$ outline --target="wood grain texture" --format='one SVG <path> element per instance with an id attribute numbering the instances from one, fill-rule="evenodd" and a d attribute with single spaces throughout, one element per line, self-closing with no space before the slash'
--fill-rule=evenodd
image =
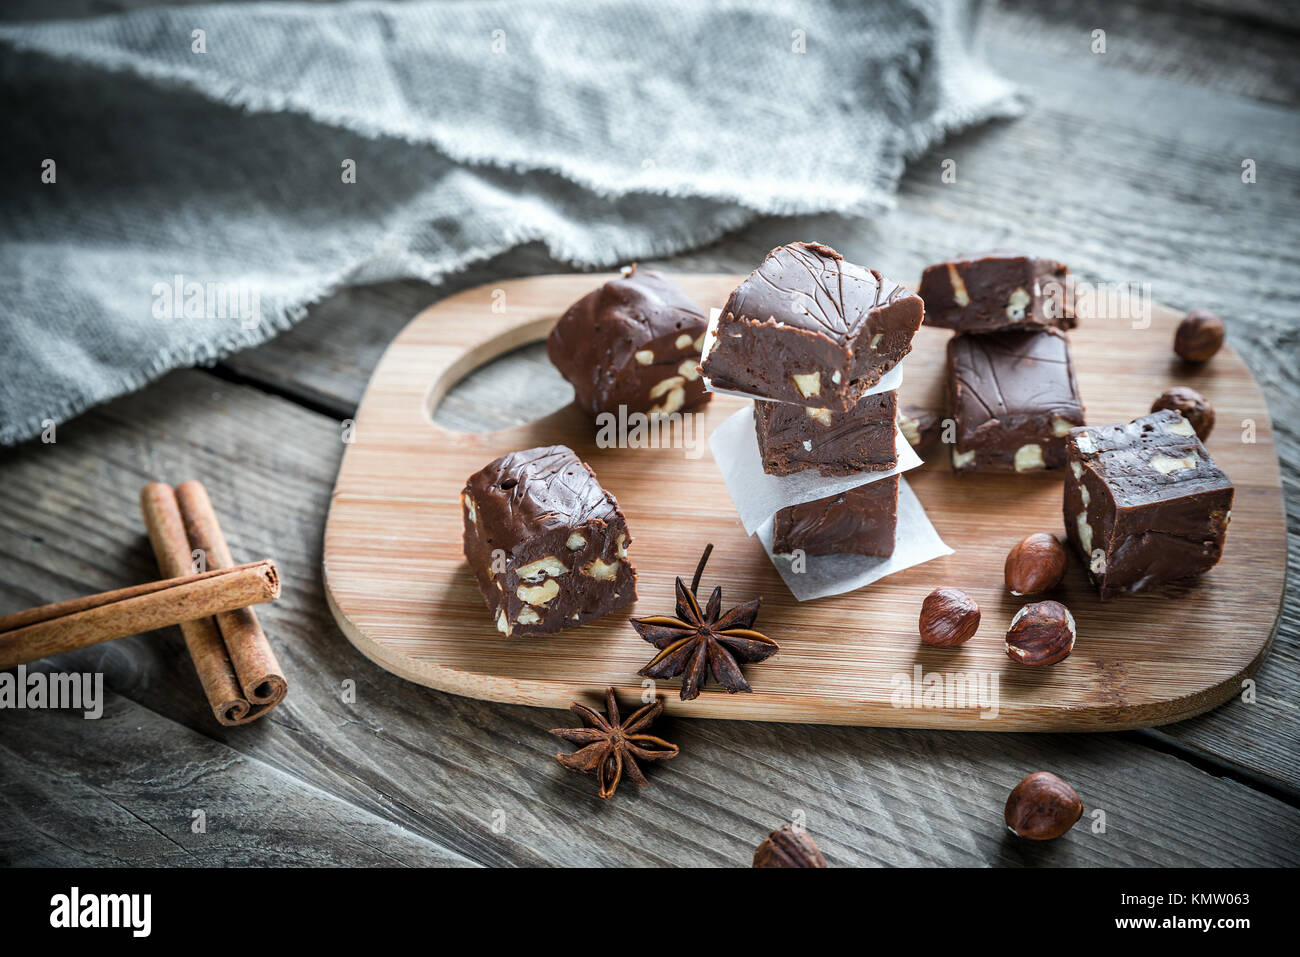
<path id="1" fill-rule="evenodd" d="M 1149 410 L 1152 399 L 1171 383 L 1189 383 L 1212 397 L 1225 428 L 1210 438 L 1210 450 L 1238 487 L 1224 561 L 1201 581 L 1102 604 L 1076 562 L 1059 594 L 1078 621 L 1080 640 L 1071 658 L 1049 669 L 1028 670 L 1007 660 L 1001 638 L 1021 601 L 1006 594 L 1000 573 L 1007 548 L 1031 531 L 1062 532 L 1059 475 L 952 477 L 942 454 L 908 480 L 955 553 L 849 594 L 807 603 L 795 602 L 755 540 L 745 537 L 709 451 L 694 459 L 680 449 L 597 449 L 591 422 L 573 407 L 515 429 L 469 435 L 442 430 L 428 418 L 450 386 L 480 362 L 543 336 L 568 305 L 606 277 L 556 276 L 498 283 L 509 304 L 504 315 L 492 313 L 493 286 L 469 290 L 424 311 L 398 336 L 377 367 L 341 466 L 326 528 L 324 562 L 327 593 L 344 632 L 367 656 L 403 677 L 463 695 L 555 707 L 610 684 L 637 692 L 636 672 L 654 653 L 627 625 L 626 617 L 671 611 L 674 576 L 691 572 L 704 540 L 718 544 L 706 578 L 736 600 L 762 595 L 761 628 L 783 644 L 777 657 L 748 669 L 753 696 L 707 690 L 696 702 L 680 703 L 665 682 L 669 709 L 696 716 L 913 727 L 979 727 L 983 730 L 1089 730 L 1142 727 L 1187 718 L 1237 694 L 1268 648 L 1280 608 L 1286 566 L 1281 497 L 1267 408 L 1247 369 L 1229 349 L 1198 370 L 1185 369 L 1169 348 L 1179 315 L 1157 307 L 1147 328 L 1125 319 L 1086 319 L 1070 334 L 1080 387 L 1092 423 L 1126 421 Z M 628 515 L 641 598 L 633 608 L 546 639 L 504 640 L 487 613 L 460 550 L 460 491 L 469 475 L 506 452 L 560 442 L 576 449 Z M 981 634 L 956 652 L 922 647 L 915 629 L 921 599 L 939 583 L 966 589 L 984 609 Z M 996 676 L 1001 700 L 994 719 L 977 703 L 922 709 L 895 704 L 897 682 L 918 667 L 925 673 Z M 946 331 L 923 328 L 904 367 L 903 401 L 941 407 Z M 705 310 L 724 301 L 738 276 L 675 277 Z M 699 441 L 744 402 L 715 396 L 695 430 Z M 1253 420 L 1255 442 L 1244 442 L 1232 423 Z"/>
<path id="2" fill-rule="evenodd" d="M 213 782 L 205 797 L 226 821 L 218 862 L 374 860 L 349 840 L 371 815 L 395 828 L 362 832 L 392 859 L 418 863 L 428 842 L 461 859 L 490 864 L 744 865 L 760 837 L 801 809 L 832 864 L 1295 865 L 1300 838 L 1300 585 L 1293 574 L 1278 639 L 1258 674 L 1258 702 L 1234 701 L 1190 721 L 1122 735 L 1008 735 L 669 719 L 664 733 L 685 751 L 646 788 L 600 803 L 589 779 L 559 769 L 546 729 L 567 720 L 561 711 L 494 704 L 430 691 L 371 666 L 335 631 L 318 583 L 322 524 L 340 453 L 339 420 L 352 417 L 380 353 L 416 312 L 447 294 L 489 281 L 570 269 L 535 243 L 478 265 L 436 289 L 415 281 L 349 289 L 312 308 L 308 320 L 270 344 L 226 359 L 217 374 L 180 373 L 61 427 L 59 444 L 0 452 L 0 611 L 149 579 L 156 574 L 134 510 L 139 486 L 151 478 L 214 477 L 242 465 L 213 496 L 237 556 L 276 555 L 289 583 L 284 599 L 262 616 L 295 690 L 265 725 L 228 733 L 212 725 L 178 635 L 166 631 L 55 659 L 59 667 L 104 670 L 108 687 L 139 706 L 123 728 L 35 713 L 0 718 L 0 858 L 7 863 L 159 862 L 172 846 L 150 829 L 188 820 L 184 781 Z M 1062 5 L 1020 1 L 991 9 L 978 38 L 988 57 L 1034 95 L 1030 116 L 959 135 L 908 164 L 896 210 L 882 218 L 761 219 L 717 244 L 659 263 L 667 271 L 736 272 L 751 268 L 769 247 L 792 238 L 821 238 L 904 279 L 951 251 L 1014 242 L 1061 257 L 1087 279 L 1153 281 L 1157 299 L 1180 308 L 1218 308 L 1271 404 L 1292 530 L 1300 526 L 1300 378 L 1295 355 L 1300 151 L 1291 38 L 1230 14 L 1271 10 L 1293 29 L 1291 8 L 1215 0 L 1213 17 L 1190 6 L 1164 16 L 1161 3 L 1084 0 Z M 474 371 L 438 408 L 440 425 L 474 431 L 514 426 L 565 405 L 571 394 L 537 347 L 526 347 Z M 1000 806 L 1013 782 L 1040 767 L 1060 773 L 1112 822 L 1106 836 L 1080 829 L 1046 847 L 1005 839 Z M 57 17 L 148 5 L 153 0 L 25 0 L 0 11 L 4 18 Z M 272 812 L 318 793 L 338 802 L 306 805 L 311 822 Z M 1108 28 L 1111 57 L 1092 57 L 1087 34 L 1095 25 Z M 1243 154 L 1260 160 L 1260 183 L 1244 190 L 1238 176 Z M 493 402 L 527 382 L 534 391 L 528 404 Z M 68 765 L 109 748 L 91 775 Z M 942 159 L 958 160 L 958 183 L 940 183 Z M 356 702 L 340 701 L 342 681 L 356 681 Z M 1300 535 L 1289 535 L 1292 564 L 1300 561 Z M 241 805 L 256 809 L 256 827 L 238 814 Z"/>
<path id="3" fill-rule="evenodd" d="M 1116 3 L 1079 2 L 1075 0 L 1004 0 L 991 10 L 985 26 L 988 31 L 1014 33 L 1014 43 L 1032 49 L 1036 55 L 1068 60 L 1090 58 L 1118 69 L 1171 80 L 1186 86 L 1213 86 L 1216 90 L 1266 101 L 1293 103 L 1300 90 L 1300 76 L 1285 67 L 1292 54 L 1300 15 L 1293 4 L 1238 0 L 1215 0 L 1201 5 L 1220 8 L 1189 16 L 1188 4 L 1170 5 L 1158 2 Z M 1282 29 L 1260 29 L 1260 22 L 1270 7 Z M 1105 53 L 1092 52 L 1094 30 L 1105 31 Z M 1224 56 L 1224 50 L 1251 49 L 1253 56 Z M 1258 17 L 1254 23 L 1243 17 Z"/>
<path id="4" fill-rule="evenodd" d="M 682 748 L 682 757 L 650 771 L 652 785 L 602 803 L 588 777 L 567 772 L 554 761 L 556 742 L 545 732 L 570 720 L 563 711 L 491 703 L 433 691 L 378 669 L 351 646 L 333 624 L 320 587 L 321 527 L 342 449 L 337 421 L 201 372 L 182 372 L 69 423 L 55 445 L 28 444 L 0 461 L 0 553 L 11 558 L 0 584 L 0 611 L 148 576 L 153 560 L 134 513 L 139 487 L 157 477 L 229 475 L 208 484 L 234 554 L 275 554 L 284 593 L 261 617 L 294 692 L 263 722 L 236 730 L 214 725 L 181 639 L 174 630 L 130 638 L 49 660 L 51 669 L 102 672 L 109 693 L 140 706 L 122 734 L 103 734 L 104 724 L 51 712 L 4 715 L 0 735 L 15 799 L 0 802 L 0 830 L 11 863 L 156 860 L 144 828 L 118 826 L 133 814 L 161 827 L 187 819 L 192 798 L 169 781 L 203 780 L 228 766 L 235 780 L 213 783 L 212 807 L 234 815 L 240 780 L 264 781 L 273 796 L 297 782 L 401 828 L 381 845 L 388 857 L 419 862 L 428 842 L 471 862 L 490 865 L 745 865 L 758 841 L 775 826 L 802 811 L 832 863 L 1153 865 L 1298 863 L 1300 809 L 1118 735 L 1003 735 L 668 718 L 661 733 Z M 1006 841 L 1000 815 L 1008 789 L 1026 773 L 1045 767 L 1063 776 L 1111 820 L 1106 836 L 1079 829 L 1049 849 Z M 346 848 L 353 819 L 341 810 L 304 823 L 270 814 L 225 836 L 227 860 L 256 860 L 266 846 L 329 858 L 336 843 Z M 87 751 L 104 756 L 85 768 L 65 756 Z M 90 788 L 109 795 L 87 806 Z M 226 469 L 229 455 L 238 455 L 241 469 Z"/>
<path id="5" fill-rule="evenodd" d="M 0 866 L 290 866 L 465 865 L 472 863 L 431 841 L 421 841 L 393 823 L 183 727 L 124 698 L 109 693 L 102 718 L 87 720 L 75 712 L 16 712 L 5 715 L 5 733 L 0 739 L 0 816 L 7 824 L 0 832 Z M 77 745 L 87 727 L 92 728 L 97 746 L 88 750 Z M 178 748 L 188 756 L 182 764 L 173 760 Z M 319 840 L 323 829 L 330 840 Z"/>

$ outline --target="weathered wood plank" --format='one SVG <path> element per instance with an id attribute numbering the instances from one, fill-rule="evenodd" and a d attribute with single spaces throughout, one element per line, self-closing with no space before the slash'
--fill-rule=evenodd
<path id="1" fill-rule="evenodd" d="M 1295 243 L 1285 239 L 1300 221 L 1293 156 L 1299 155 L 1285 115 L 1268 107 L 1217 134 L 1222 152 L 1256 126 L 1263 130 L 1271 163 L 1281 164 L 1269 183 L 1244 186 L 1231 168 L 1211 176 L 1200 161 L 1185 161 L 1169 141 L 1167 159 L 1155 160 L 1149 133 L 1132 126 L 1116 127 L 1108 114 L 1081 125 L 1074 113 L 1077 88 L 1066 85 L 1054 99 L 1040 92 L 1040 118 L 972 133 L 918 161 L 905 181 L 900 211 L 876 226 L 820 220 L 764 221 L 724 244 L 664 264 L 684 270 L 743 269 L 773 245 L 795 236 L 826 239 L 848 234 L 843 250 L 911 278 L 930 260 L 957 249 L 1019 242 L 1063 257 L 1086 279 L 1151 282 L 1156 298 L 1186 308 L 1207 306 L 1224 312 L 1234 343 L 1249 361 L 1269 398 L 1288 496 L 1289 525 L 1300 528 L 1300 430 L 1300 381 L 1294 368 L 1275 359 L 1294 350 L 1293 306 L 1282 291 L 1296 287 Z M 1161 735 L 1300 792 L 1300 763 L 1293 744 L 1300 736 L 1300 716 L 1293 704 L 1300 692 L 1300 585 L 1292 577 L 1280 631 L 1270 658 L 1257 677 L 1258 698 L 1255 704 L 1234 703 L 1185 724 L 1162 729 Z M 437 418 L 450 428 L 503 428 L 538 416 L 565 402 L 569 390 L 536 348 L 475 372 L 447 401 Z M 1044 216 L 1018 188 L 1023 176 L 1005 176 L 1005 157 L 1028 157 L 1035 174 L 1056 184 L 1072 229 L 1067 242 L 1056 216 Z M 1153 232 L 1134 245 L 1121 232 L 1135 210 L 1155 207 L 1149 217 L 1166 223 L 1167 246 Z M 1059 144 L 1075 138 L 1097 154 L 1089 166 L 1058 164 Z M 946 186 L 938 180 L 939 160 L 949 152 L 959 158 L 959 184 Z M 1291 568 L 1300 567 L 1300 539 L 1289 538 Z M 258 361 L 275 362 L 277 345 L 272 344 Z M 309 335 L 310 322 L 289 335 Z M 944 235 L 947 246 L 937 250 L 934 237 Z M 997 216 L 997 228 L 976 225 Z M 320 339 L 338 344 L 334 329 Z M 388 317 L 393 332 L 405 322 Z M 1254 256 L 1241 254 L 1243 240 Z"/>
<path id="2" fill-rule="evenodd" d="M 293 558 L 295 587 L 267 621 L 295 684 L 288 704 L 262 726 L 226 732 L 213 728 L 176 635 L 143 636 L 68 658 L 68 667 L 104 666 L 115 690 L 249 757 L 241 781 L 263 761 L 405 829 L 399 843 L 430 840 L 481 863 L 743 863 L 761 835 L 801 807 L 832 862 L 1294 863 L 1294 810 L 1175 759 L 1116 739 L 887 732 L 791 726 L 675 721 L 665 731 L 686 753 L 655 775 L 653 788 L 600 807 L 585 779 L 561 772 L 545 729 L 565 720 L 557 713 L 487 705 L 411 687 L 375 669 L 348 648 L 319 604 L 319 530 L 339 449 L 336 423 L 274 403 L 229 398 L 244 391 L 202 375 L 188 374 L 63 427 L 60 445 L 5 453 L 0 462 L 1 603 L 4 611 L 151 577 L 154 568 L 135 516 L 135 493 L 149 477 L 207 480 L 236 552 Z M 1290 528 L 1300 528 L 1300 382 L 1281 357 L 1294 353 L 1297 228 L 1295 82 L 1289 37 L 1187 11 L 1134 33 L 1127 11 L 1148 5 L 1066 4 L 1066 11 L 1021 4 L 985 22 L 989 51 L 999 66 L 1037 91 L 1032 116 L 961 136 L 911 164 L 896 212 L 878 222 L 815 218 L 760 222 L 725 242 L 665 264 L 695 271 L 745 270 L 778 241 L 818 236 L 907 279 L 950 248 L 1014 242 L 1059 255 L 1088 278 L 1152 281 L 1157 298 L 1174 306 L 1219 308 L 1269 396 L 1282 455 Z M 481 266 L 437 291 L 413 282 L 366 288 L 333 299 L 280 341 L 231 359 L 230 368 L 344 418 L 352 413 L 383 345 L 422 307 L 446 292 L 503 277 L 563 270 L 532 246 Z M 1277 645 L 1259 675 L 1260 704 L 1236 704 L 1158 732 L 1187 747 L 1296 789 L 1300 588 L 1293 580 Z M 119 808 L 153 813 L 131 783 L 82 818 L 67 808 L 83 798 L 61 769 L 26 768 L 27 797 L 63 809 L 32 825 L 33 809 L 0 804 L 1 834 L 35 834 L 46 862 L 75 863 L 119 821 L 127 836 L 111 845 L 115 859 L 166 861 L 167 841 Z M 1001 837 L 1001 797 L 1024 771 L 1056 769 L 1110 814 L 1111 832 L 1029 849 Z M 474 375 L 440 412 L 448 426 L 497 428 L 541 415 L 565 401 L 567 387 L 534 349 L 521 372 L 512 358 Z M 279 822 L 212 861 L 255 860 L 258 845 L 282 835 L 284 854 L 313 853 L 311 836 Z M 1119 12 L 1121 27 L 1108 26 L 1107 72 L 1098 74 L 1080 32 L 1094 12 Z M 105 743 L 78 718 L 60 746 L 78 756 Z M 1239 187 L 1240 153 L 1258 159 L 1260 183 Z M 12 717 L 0 718 L 0 748 L 22 753 Z M 939 161 L 958 159 L 958 184 L 939 183 Z M 533 408 L 500 403 L 527 381 Z M 111 760 L 104 780 L 121 779 L 133 755 Z M 358 704 L 339 701 L 339 684 L 357 680 Z M 29 4 L 27 16 L 87 11 Z M 56 733 L 49 714 L 33 724 L 42 737 Z M 70 828 L 78 833 L 74 852 L 58 847 Z M 1252 105 L 1244 96 L 1288 104 L 1286 109 Z M 491 833 L 494 810 L 503 811 L 504 833 Z M 1256 3 L 1225 7 L 1262 16 Z"/>
<path id="3" fill-rule="evenodd" d="M 137 489 L 148 479 L 197 476 L 207 483 L 235 554 L 274 554 L 283 575 L 285 597 L 261 614 L 292 685 L 288 701 L 264 722 L 235 730 L 214 726 L 176 634 L 138 636 L 56 659 L 63 669 L 104 671 L 109 689 L 176 723 L 174 742 L 160 731 L 155 744 L 179 781 L 198 778 L 211 755 L 194 744 L 192 730 L 247 758 L 250 767 L 263 763 L 453 854 L 483 864 L 743 864 L 765 832 L 800 809 L 835 863 L 984 863 L 1183 864 L 1296 863 L 1300 812 L 1276 800 L 1120 738 L 884 731 L 675 719 L 662 732 L 683 747 L 682 758 L 653 770 L 654 786 L 600 803 L 591 780 L 560 769 L 547 729 L 569 721 L 562 712 L 490 704 L 441 694 L 403 682 L 364 661 L 334 628 L 322 603 L 319 578 L 320 526 L 338 452 L 337 422 L 284 401 L 189 371 L 89 414 L 61 430 L 57 445 L 26 445 L 0 462 L 0 553 L 19 557 L 0 586 L 0 611 L 146 576 L 150 559 L 135 514 Z M 1025 772 L 1051 768 L 1075 783 L 1089 804 L 1107 810 L 1109 831 L 1099 836 L 1080 829 L 1049 850 L 1004 840 L 999 816 L 1006 792 Z M 0 746 L 21 754 L 30 732 L 51 736 L 48 769 L 75 763 L 70 754 L 108 749 L 91 783 L 106 790 L 116 775 L 126 778 L 111 798 L 156 825 L 157 808 L 130 770 L 138 755 L 101 740 L 103 724 L 45 714 L 28 716 L 36 730 L 0 720 Z M 294 830 L 295 821 L 269 821 L 241 839 L 250 860 L 263 843 L 286 848 L 320 839 Z M 5 828 L 31 834 L 35 826 L 5 807 Z M 397 837 L 382 848 L 399 857 L 409 838 Z M 347 680 L 355 681 L 355 703 L 342 700 Z M 47 799 L 57 788 L 33 785 Z"/>
<path id="4" fill-rule="evenodd" d="M 1168 4 L 1153 0 L 1118 3 L 1105 0 L 1002 0 L 988 7 L 983 31 L 1005 36 L 1019 47 L 1056 59 L 1099 56 L 1125 70 L 1261 100 L 1293 104 L 1300 91 L 1300 78 L 1289 64 L 1294 60 L 1295 31 L 1300 25 L 1295 5 L 1264 0 L 1200 0 L 1200 4 Z M 1093 53 L 1093 30 L 1105 30 L 1105 54 Z M 1261 28 L 1265 17 L 1284 29 Z"/>
<path id="5" fill-rule="evenodd" d="M 1221 90 L 1250 92 L 1215 74 L 1224 58 L 1202 59 L 1201 88 L 1190 88 L 1138 73 L 1151 63 L 1126 53 L 1102 65 L 1082 46 L 1072 54 L 1073 34 L 1042 47 L 1052 29 L 1050 17 L 1032 18 L 1025 35 L 998 27 L 1000 13 L 988 23 L 990 55 L 1036 93 L 1035 111 L 1028 119 L 973 131 L 918 159 L 907 172 L 898 211 L 879 223 L 820 218 L 763 221 L 723 243 L 665 264 L 665 268 L 715 270 L 748 268 L 769 247 L 794 235 L 823 238 L 906 278 L 918 274 L 923 264 L 956 248 L 1016 243 L 1059 255 L 1087 278 L 1151 281 L 1156 297 L 1178 307 L 1209 306 L 1224 311 L 1237 346 L 1251 362 L 1270 399 L 1288 489 L 1300 483 L 1300 386 L 1294 370 L 1272 359 L 1293 349 L 1294 234 L 1297 217 L 1295 112 L 1249 102 Z M 353 290 L 327 303 L 301 326 L 267 347 L 234 357 L 231 368 L 349 416 L 381 349 L 406 320 L 438 293 L 415 282 Z M 1300 733 L 1295 707 L 1300 639 L 1300 586 L 1292 584 L 1277 644 L 1259 676 L 1259 703 L 1228 705 L 1210 715 L 1161 731 L 1170 738 L 1298 788 L 1300 771 L 1292 743 Z M 452 428 L 496 428 L 533 418 L 563 403 L 569 392 L 537 348 L 474 373 L 444 404 L 438 419 Z M 562 268 L 534 246 L 456 276 L 448 291 L 509 274 L 537 273 Z M 1241 143 L 1258 146 L 1261 180 L 1252 187 L 1240 183 Z M 958 183 L 941 184 L 938 163 L 948 155 L 958 159 Z M 1293 490 L 1288 503 L 1290 524 L 1300 527 L 1300 505 Z M 1023 183 L 1051 183 L 1052 202 Z M 1099 78 L 1108 84 L 1106 98 L 1089 93 Z M 1134 210 L 1155 227 L 1135 228 Z M 1300 544 L 1291 537 L 1291 561 L 1300 560 Z"/>
<path id="6" fill-rule="evenodd" d="M 383 818 L 189 729 L 119 695 L 107 693 L 102 717 L 92 721 L 70 711 L 17 711 L 4 714 L 0 746 L 0 866 L 284 866 L 467 865 L 468 860 Z"/>

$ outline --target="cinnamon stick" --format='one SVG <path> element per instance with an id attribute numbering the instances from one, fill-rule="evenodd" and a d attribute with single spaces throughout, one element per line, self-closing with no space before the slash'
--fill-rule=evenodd
<path id="1" fill-rule="evenodd" d="M 246 606 L 216 615 L 216 621 L 244 695 L 252 704 L 274 706 L 287 694 L 287 685 L 278 662 L 254 611 Z M 191 548 L 205 553 L 208 568 L 230 568 L 235 564 L 206 490 L 198 481 L 186 481 L 177 486 L 176 495 Z"/>
<path id="2" fill-rule="evenodd" d="M 55 603 L 0 617 L 0 670 L 102 642 L 224 612 L 275 599 L 279 594 L 279 578 L 273 561 L 262 561 L 180 578 L 172 578 Z"/>
<path id="3" fill-rule="evenodd" d="M 180 627 L 203 689 L 217 721 L 224 725 L 239 725 L 261 716 L 244 697 L 214 618 L 209 617 L 182 623 Z M 161 571 L 166 577 L 177 577 L 189 573 L 192 568 L 191 550 L 174 490 L 166 483 L 150 483 L 141 492 L 141 507 L 147 531 Z"/>

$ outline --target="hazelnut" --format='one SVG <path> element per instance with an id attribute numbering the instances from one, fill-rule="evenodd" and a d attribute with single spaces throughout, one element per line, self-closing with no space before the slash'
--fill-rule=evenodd
<path id="1" fill-rule="evenodd" d="M 977 631 L 980 621 L 980 611 L 977 603 L 964 592 L 955 588 L 941 587 L 932 591 L 924 600 L 919 618 L 919 631 L 922 642 L 933 646 L 946 647 L 958 645 L 970 639 Z"/>
<path id="2" fill-rule="evenodd" d="M 1074 789 L 1054 774 L 1040 771 L 1028 775 L 1010 792 L 1005 808 L 1004 817 L 1008 830 L 1020 837 L 1035 840 L 1048 840 L 1057 838 L 1069 831 L 1083 814 L 1083 803 Z"/>
<path id="3" fill-rule="evenodd" d="M 804 828 L 786 825 L 770 833 L 760 844 L 754 853 L 752 867 L 757 868 L 826 868 L 826 863 L 817 846 Z"/>
<path id="4" fill-rule="evenodd" d="M 1014 596 L 1032 595 L 1047 591 L 1059 584 L 1064 574 L 1067 560 L 1066 550 L 1059 540 L 1051 534 L 1039 532 L 1028 536 L 1010 550 L 1005 560 L 1004 575 L 1006 586 Z"/>
<path id="5" fill-rule="evenodd" d="M 1069 656 L 1076 642 L 1076 627 L 1073 617 L 1067 608 L 1059 602 L 1049 600 L 1026 605 L 1014 616 L 1006 636 L 1006 651 L 1009 657 L 1023 665 L 1038 666 L 1054 664 Z"/>
<path id="6" fill-rule="evenodd" d="M 1174 344 L 1174 351 L 1185 361 L 1196 363 L 1206 362 L 1218 352 L 1224 342 L 1225 334 L 1224 324 L 1218 315 L 1207 310 L 1196 310 L 1186 315 L 1177 328 Z"/>
<path id="7" fill-rule="evenodd" d="M 1188 387 L 1179 386 L 1168 389 L 1157 398 L 1151 407 L 1152 412 L 1168 409 L 1180 412 L 1191 425 L 1199 439 L 1203 441 L 1209 436 L 1215 424 L 1216 419 L 1213 407 L 1200 393 Z"/>

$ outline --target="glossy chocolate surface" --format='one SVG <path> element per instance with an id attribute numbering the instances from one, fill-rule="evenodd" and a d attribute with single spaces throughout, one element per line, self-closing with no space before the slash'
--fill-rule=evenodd
<path id="1" fill-rule="evenodd" d="M 1220 561 L 1235 489 L 1228 478 L 1215 464 L 1188 421 L 1174 410 L 1161 410 L 1123 424 L 1073 429 L 1068 439 L 1069 469 L 1066 477 L 1063 509 L 1067 535 L 1085 562 L 1102 598 L 1140 591 L 1206 571 Z"/>
<path id="2" fill-rule="evenodd" d="M 1067 267 L 1053 260 L 1006 254 L 990 254 L 928 266 L 922 274 L 919 293 L 925 304 L 926 324 L 966 332 L 989 332 L 1021 328 L 1072 328 L 1076 325 L 1073 290 Z"/>
<path id="3" fill-rule="evenodd" d="M 667 414 L 701 404 L 709 398 L 697 369 L 707 318 L 680 288 L 659 274 L 631 266 L 623 277 L 609 282 L 575 302 L 558 321 L 547 339 L 547 354 L 554 365 L 574 387 L 576 403 L 593 416 L 605 411 L 617 414 L 621 404 L 630 412 Z"/>
<path id="4" fill-rule="evenodd" d="M 912 339 L 924 316 L 920 297 L 877 272 L 845 261 L 834 249 L 817 243 L 795 243 L 773 249 L 758 268 L 732 292 L 718 322 L 716 343 L 702 366 L 716 386 L 805 406 L 846 411 L 852 408 L 872 385 L 910 352 Z"/>
<path id="5" fill-rule="evenodd" d="M 1015 332 L 980 335 L 966 333 L 953 336 L 947 346 L 947 383 L 950 407 L 956 424 L 956 439 L 952 452 L 953 469 L 958 473 L 983 469 L 1029 471 L 1064 467 L 1066 459 L 1065 442 L 1069 429 L 1085 424 L 1084 411 L 1077 387 L 1068 342 L 1062 333 L 1049 329 L 1031 332 Z"/>
<path id="6" fill-rule="evenodd" d="M 632 540 L 615 498 L 601 487 L 593 471 L 566 446 L 548 446 L 511 453 L 494 461 L 470 477 L 461 494 L 465 556 L 498 628 L 504 635 L 548 634 L 599 618 L 610 610 L 636 601 L 636 573 L 625 553 Z"/>

